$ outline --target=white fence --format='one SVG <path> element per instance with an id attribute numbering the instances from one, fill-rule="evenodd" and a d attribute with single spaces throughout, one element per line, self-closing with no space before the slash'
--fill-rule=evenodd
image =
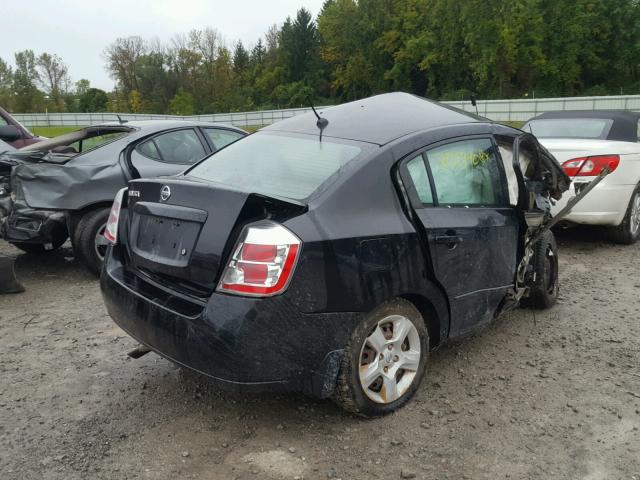
<path id="1" fill-rule="evenodd" d="M 478 114 L 497 121 L 525 121 L 538 114 L 549 111 L 566 110 L 599 110 L 608 109 L 640 111 L 640 95 L 621 96 L 578 97 L 531 99 L 491 100 L 479 100 L 477 104 Z M 177 119 L 229 123 L 240 127 L 269 125 L 283 119 L 311 111 L 310 107 L 297 109 L 270 110 L 234 113 L 226 113 L 190 116 L 180 116 L 145 114 L 119 114 L 123 120 Z M 115 113 L 39 113 L 37 114 L 14 114 L 15 118 L 28 127 L 40 126 L 84 126 L 119 120 Z M 469 101 L 443 102 L 470 112 L 476 111 Z"/>

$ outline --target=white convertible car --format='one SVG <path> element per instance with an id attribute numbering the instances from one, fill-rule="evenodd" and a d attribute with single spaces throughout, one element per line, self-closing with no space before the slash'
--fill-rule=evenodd
<path id="1" fill-rule="evenodd" d="M 612 237 L 616 242 L 627 244 L 635 243 L 640 237 L 640 113 L 621 111 L 559 111 L 545 113 L 533 118 L 526 123 L 522 130 L 533 133 L 539 140 L 556 158 L 573 181 L 573 186 L 552 209 L 552 213 L 557 212 L 564 207 L 569 200 L 599 174 L 607 166 L 612 172 L 596 186 L 565 218 L 568 223 L 605 226 L 610 227 Z"/>

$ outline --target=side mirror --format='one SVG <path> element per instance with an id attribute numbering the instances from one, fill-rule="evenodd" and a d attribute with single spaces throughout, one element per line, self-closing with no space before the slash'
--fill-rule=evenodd
<path id="1" fill-rule="evenodd" d="M 4 126 L 0 126 L 0 139 L 1 139 L 7 142 L 11 142 L 22 138 L 22 133 L 16 126 L 12 125 L 6 125 Z"/>
<path id="2" fill-rule="evenodd" d="M 477 100 L 475 95 L 471 95 L 471 98 L 470 98 L 472 106 L 475 107 L 477 106 Z"/>

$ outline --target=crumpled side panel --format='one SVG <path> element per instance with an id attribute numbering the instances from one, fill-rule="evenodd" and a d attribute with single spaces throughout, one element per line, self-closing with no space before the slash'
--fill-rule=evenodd
<path id="1" fill-rule="evenodd" d="M 119 162 L 112 162 L 108 164 L 84 165 L 25 164 L 14 167 L 12 177 L 12 184 L 15 190 L 21 189 L 23 198 L 27 205 L 35 209 L 78 210 L 90 204 L 111 200 L 118 189 L 126 185 L 126 180 Z"/>

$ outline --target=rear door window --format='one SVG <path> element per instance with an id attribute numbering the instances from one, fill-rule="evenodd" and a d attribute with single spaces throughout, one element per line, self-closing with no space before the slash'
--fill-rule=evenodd
<path id="1" fill-rule="evenodd" d="M 139 145 L 136 149 L 140 154 L 152 159 L 169 163 L 178 164 L 193 164 L 205 157 L 206 152 L 197 134 L 193 129 L 185 129 L 168 132 L 157 136 Z"/>
<path id="2" fill-rule="evenodd" d="M 508 205 L 508 197 L 506 192 L 504 175 L 500 169 L 494 145 L 490 138 L 464 140 L 448 144 L 428 150 L 426 154 L 435 187 L 435 192 L 438 204 L 442 206 L 499 206 Z"/>
<path id="3" fill-rule="evenodd" d="M 427 169 L 426 167 L 425 160 L 422 153 L 408 162 L 407 163 L 407 170 L 414 186 L 419 199 L 422 204 L 429 205 L 433 205 L 433 197 Z"/>
<path id="4" fill-rule="evenodd" d="M 139 145 L 136 149 L 139 153 L 149 158 L 156 160 L 162 160 L 155 142 L 151 139 Z"/>
<path id="5" fill-rule="evenodd" d="M 204 130 L 211 143 L 212 143 L 216 150 L 218 150 L 239 139 L 245 135 L 235 131 L 217 128 L 204 128 Z"/>

